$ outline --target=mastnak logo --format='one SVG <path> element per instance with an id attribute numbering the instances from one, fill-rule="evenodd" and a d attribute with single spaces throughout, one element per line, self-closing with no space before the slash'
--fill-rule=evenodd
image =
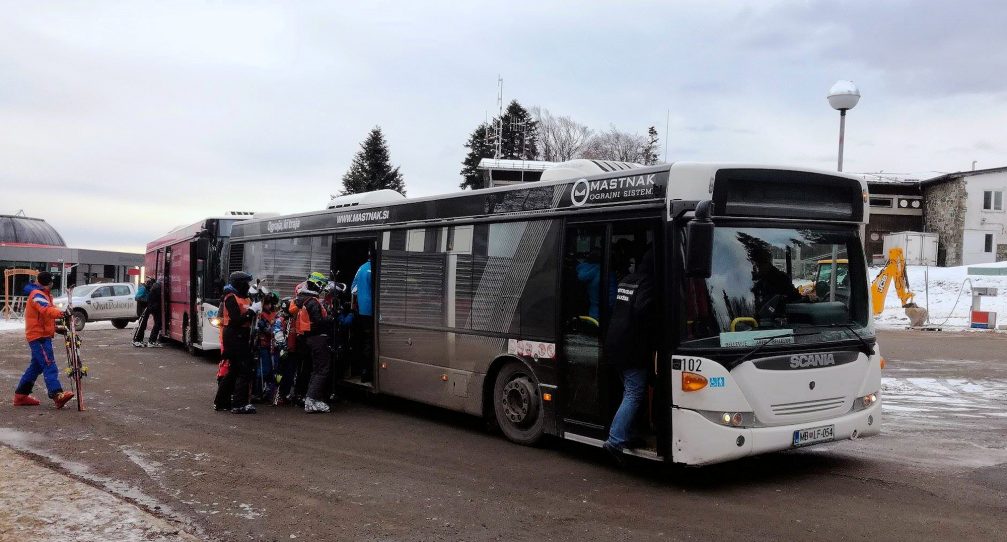
<path id="1" fill-rule="evenodd" d="M 590 194 L 590 185 L 586 179 L 579 179 L 573 186 L 571 194 L 571 200 L 573 205 L 578 207 L 583 205 L 588 201 Z"/>
<path id="2" fill-rule="evenodd" d="M 268 221 L 267 228 L 270 233 L 273 233 L 298 229 L 300 225 L 300 219 L 282 219 L 284 220 Z"/>

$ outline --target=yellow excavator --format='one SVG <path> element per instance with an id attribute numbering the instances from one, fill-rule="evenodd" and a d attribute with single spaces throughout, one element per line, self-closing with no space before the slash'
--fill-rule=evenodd
<path id="1" fill-rule="evenodd" d="M 923 326 L 929 311 L 913 302 L 914 294 L 909 288 L 905 259 L 903 250 L 897 247 L 889 249 L 887 263 L 873 281 L 871 287 L 871 298 L 872 312 L 876 316 L 882 313 L 889 287 L 894 283 L 896 291 L 902 303 L 903 308 L 913 327 Z M 818 260 L 814 282 L 799 289 L 801 295 L 807 295 L 818 288 L 827 294 L 833 266 L 833 259 Z M 836 282 L 840 296 L 844 296 L 842 289 L 846 288 L 845 297 L 849 295 L 847 277 L 849 263 L 847 259 L 837 259 L 835 267 L 837 278 Z M 823 292 L 818 292 L 820 298 Z"/>
<path id="2" fill-rule="evenodd" d="M 871 284 L 871 298 L 873 314 L 877 316 L 883 311 L 886 296 L 890 285 L 894 282 L 896 291 L 912 327 L 920 327 L 927 320 L 928 312 L 926 308 L 920 307 L 913 302 L 914 294 L 909 288 L 904 252 L 901 248 L 895 247 L 888 250 L 888 260 L 884 267 Z"/>

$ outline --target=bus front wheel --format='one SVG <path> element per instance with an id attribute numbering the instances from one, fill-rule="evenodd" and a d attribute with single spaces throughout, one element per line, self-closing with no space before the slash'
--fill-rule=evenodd
<path id="1" fill-rule="evenodd" d="M 544 433 L 544 420 L 541 395 L 534 378 L 525 366 L 516 362 L 510 362 L 497 373 L 493 389 L 494 411 L 497 424 L 508 439 L 521 445 L 531 445 L 536 443 Z"/>

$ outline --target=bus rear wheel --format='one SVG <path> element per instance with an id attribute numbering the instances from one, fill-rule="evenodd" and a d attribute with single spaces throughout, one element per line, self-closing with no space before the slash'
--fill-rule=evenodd
<path id="1" fill-rule="evenodd" d="M 535 444 L 544 434 L 544 419 L 541 396 L 534 377 L 525 366 L 516 362 L 510 362 L 497 373 L 493 389 L 494 413 L 497 424 L 508 439 L 518 444 L 527 445 Z"/>

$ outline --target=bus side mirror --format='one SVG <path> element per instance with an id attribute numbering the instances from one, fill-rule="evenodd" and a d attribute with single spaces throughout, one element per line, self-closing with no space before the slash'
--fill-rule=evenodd
<path id="1" fill-rule="evenodd" d="M 690 278 L 709 278 L 712 274 L 712 266 L 714 231 L 714 224 L 710 218 L 710 207 L 711 201 L 700 201 L 695 212 L 695 218 L 687 225 L 686 275 Z"/>

